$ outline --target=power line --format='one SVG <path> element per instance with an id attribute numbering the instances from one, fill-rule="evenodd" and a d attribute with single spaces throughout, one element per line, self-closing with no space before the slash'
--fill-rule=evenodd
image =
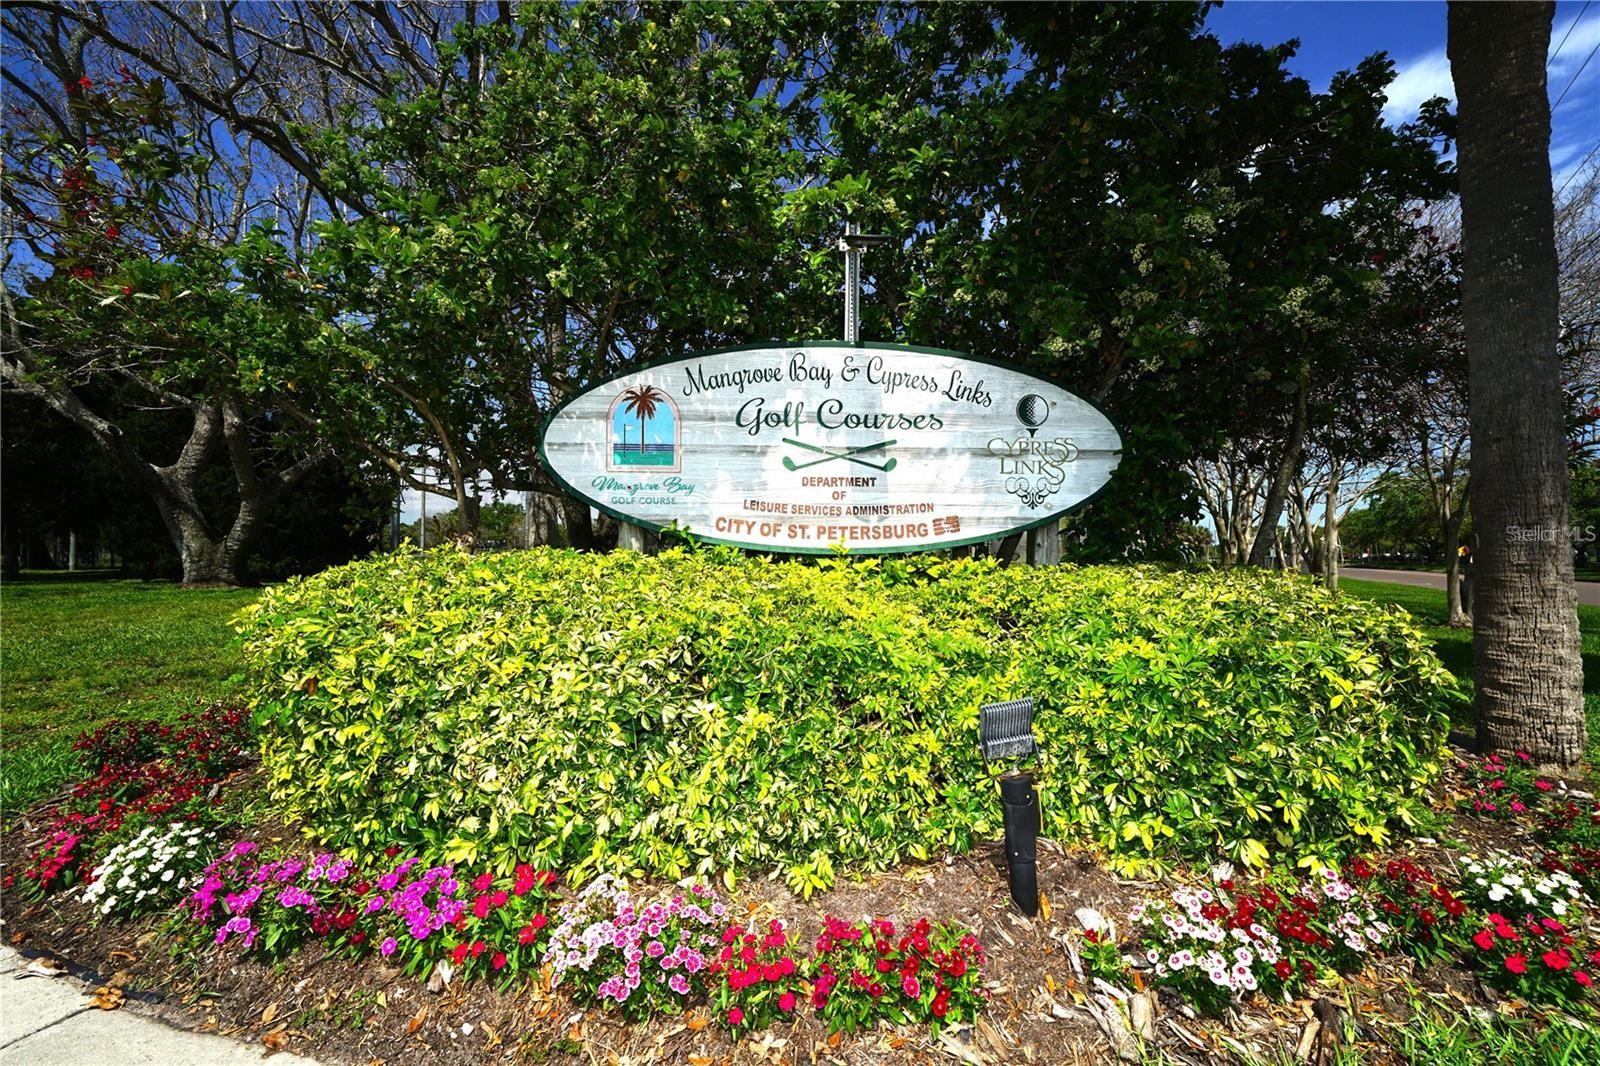
<path id="1" fill-rule="evenodd" d="M 1551 107 L 1552 112 L 1558 107 L 1595 54 L 1600 50 L 1600 41 L 1591 51 L 1569 81 L 1559 97 Z"/>
<path id="2" fill-rule="evenodd" d="M 1555 49 L 1547 59 L 1546 65 L 1547 69 L 1560 52 L 1581 20 L 1592 0 L 1585 0 L 1584 4 Z"/>
<path id="3" fill-rule="evenodd" d="M 1597 143 L 1572 171 L 1569 176 L 1554 196 L 1557 200 L 1569 184 L 1574 180 L 1600 148 L 1600 142 Z"/>

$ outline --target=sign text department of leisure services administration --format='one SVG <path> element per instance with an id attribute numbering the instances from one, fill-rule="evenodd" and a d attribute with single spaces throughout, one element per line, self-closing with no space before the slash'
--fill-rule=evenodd
<path id="1" fill-rule="evenodd" d="M 707 541 L 780 551 L 884 553 L 950 547 L 999 537 L 1067 513 L 1104 487 L 1118 461 L 1122 441 L 1112 423 L 1093 405 L 1052 383 L 1017 370 L 945 351 L 865 344 L 820 343 L 753 347 L 697 355 L 634 370 L 585 391 L 556 409 L 545 428 L 540 457 L 553 477 L 606 512 L 654 530 L 673 525 Z"/>

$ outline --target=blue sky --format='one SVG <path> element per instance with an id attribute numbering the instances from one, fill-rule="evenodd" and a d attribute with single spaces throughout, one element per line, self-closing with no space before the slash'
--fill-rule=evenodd
<path id="1" fill-rule="evenodd" d="M 1351 68 L 1365 56 L 1384 50 L 1396 63 L 1398 77 L 1391 87 L 1388 115 L 1399 122 L 1414 117 L 1421 102 L 1438 94 L 1454 100 L 1446 46 L 1446 4 L 1442 2 L 1366 2 L 1229 0 L 1208 16 L 1207 27 L 1225 42 L 1245 40 L 1273 44 L 1296 37 L 1301 43 L 1299 54 L 1288 65 L 1318 89 L 1324 89 L 1337 71 Z M 1557 4 L 1551 43 L 1553 58 L 1548 68 L 1551 102 L 1567 92 L 1553 113 L 1552 160 L 1557 187 L 1600 140 L 1600 54 L 1588 59 L 1600 44 L 1600 3 L 1569 0 Z"/>

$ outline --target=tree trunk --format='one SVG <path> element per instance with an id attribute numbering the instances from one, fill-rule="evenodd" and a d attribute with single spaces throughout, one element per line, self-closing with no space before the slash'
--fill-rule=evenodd
<path id="1" fill-rule="evenodd" d="M 1458 511 L 1444 522 L 1442 530 L 1446 556 L 1447 625 L 1458 628 L 1472 625 L 1468 609 L 1464 603 L 1461 581 L 1460 531 L 1465 519 L 1465 511 Z"/>
<path id="2" fill-rule="evenodd" d="M 565 494 L 562 499 L 569 546 L 582 550 L 591 550 L 594 545 L 594 532 L 589 506 L 587 502 Z"/>
<path id="3" fill-rule="evenodd" d="M 19 531 L 13 522 L 4 522 L 0 532 L 0 552 L 3 556 L 3 577 L 6 580 L 14 580 L 20 576 L 21 563 Z"/>
<path id="4" fill-rule="evenodd" d="M 1269 549 L 1274 543 L 1277 526 L 1283 510 L 1290 481 L 1298 467 L 1304 438 L 1307 415 L 1307 386 L 1303 381 L 1296 390 L 1294 411 L 1288 437 L 1267 493 L 1261 524 L 1250 550 L 1248 563 L 1254 567 L 1264 567 Z"/>
<path id="5" fill-rule="evenodd" d="M 1474 560 L 1476 708 L 1480 746 L 1486 750 L 1526 750 L 1538 763 L 1568 766 L 1578 763 L 1586 747 L 1581 664 L 1572 557 L 1565 528 L 1568 516 L 1568 482 L 1557 328 L 1558 296 L 1549 144 L 1550 118 L 1545 68 L 1554 8 L 1550 3 L 1473 4 L 1453 0 L 1448 9 L 1448 49 L 1458 101 L 1458 145 L 1464 256 L 1462 302 L 1469 366 L 1472 510 L 1479 547 Z"/>

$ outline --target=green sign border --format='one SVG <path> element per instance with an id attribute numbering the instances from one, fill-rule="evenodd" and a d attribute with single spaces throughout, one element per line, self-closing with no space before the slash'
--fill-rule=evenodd
<path id="1" fill-rule="evenodd" d="M 1058 388 L 1091 407 L 1110 424 L 1120 443 L 1125 438 L 1120 428 L 1100 406 L 1055 380 L 1002 361 L 943 348 L 876 342 L 851 343 L 842 341 L 819 340 L 799 342 L 770 341 L 695 352 L 680 356 L 657 359 L 623 368 L 597 381 L 562 401 L 548 414 L 540 428 L 536 459 L 551 479 L 568 492 L 615 519 L 658 533 L 669 527 L 622 513 L 600 502 L 567 481 L 554 468 L 546 455 L 545 440 L 549 427 L 566 407 L 588 394 L 618 380 L 646 370 L 715 355 L 780 348 L 842 348 L 906 352 L 914 354 L 946 356 L 1007 370 Z M 893 555 L 952 549 L 995 540 L 1048 525 L 1089 505 L 1110 487 L 1110 479 L 1090 496 L 1042 518 L 979 537 L 882 548 L 846 549 L 851 556 Z M 767 554 L 833 555 L 836 550 L 830 547 L 802 547 L 782 548 L 727 539 L 685 529 L 681 530 L 696 540 Z M 1113 454 L 1123 455 L 1120 446 Z"/>

